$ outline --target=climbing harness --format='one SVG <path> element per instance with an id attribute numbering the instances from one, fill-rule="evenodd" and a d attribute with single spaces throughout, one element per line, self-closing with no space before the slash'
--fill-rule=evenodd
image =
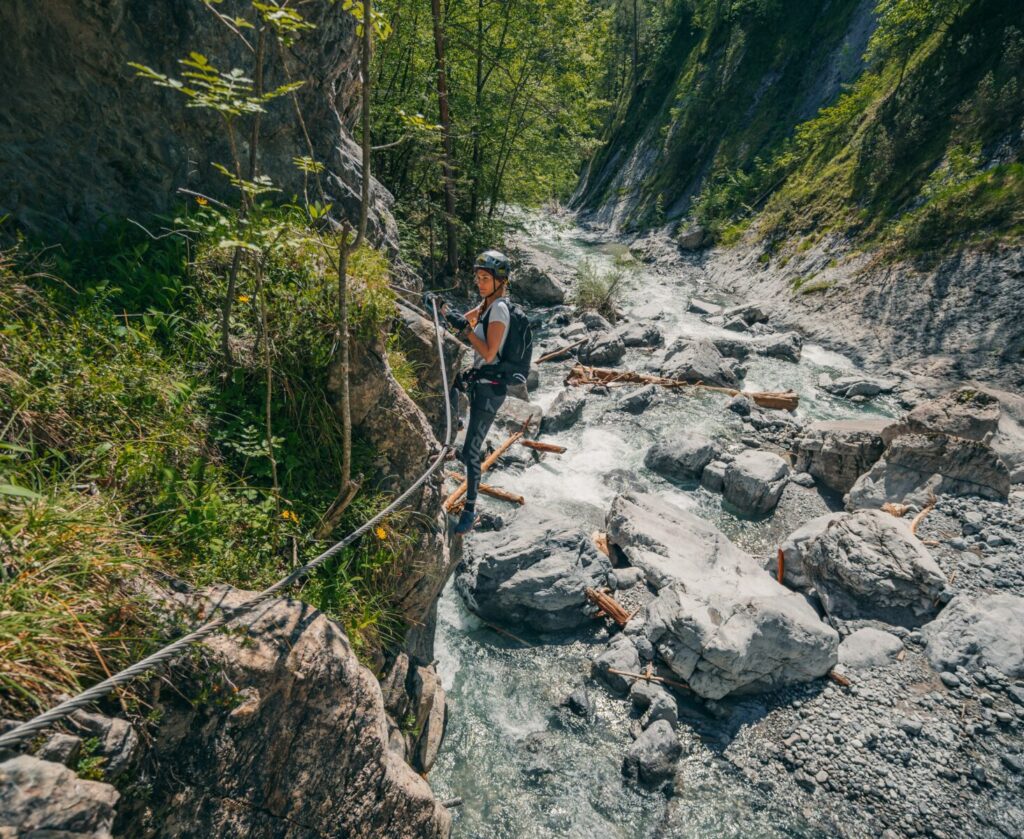
<path id="1" fill-rule="evenodd" d="M 432 304 L 432 313 L 443 387 L 442 392 L 445 405 L 446 432 L 442 449 L 430 465 L 406 490 L 379 513 L 309 562 L 245 602 L 204 623 L 196 629 L 147 657 L 42 714 L 0 735 L 0 748 L 12 748 L 74 712 L 88 706 L 114 689 L 170 661 L 188 647 L 208 637 L 232 621 L 251 611 L 303 579 L 329 559 L 369 531 L 387 515 L 397 509 L 441 467 L 451 449 L 452 424 L 451 407 L 447 397 L 449 389 L 436 301 Z"/>

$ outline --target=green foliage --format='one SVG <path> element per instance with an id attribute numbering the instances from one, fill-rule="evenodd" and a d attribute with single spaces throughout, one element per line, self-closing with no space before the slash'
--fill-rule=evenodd
<path id="1" fill-rule="evenodd" d="M 614 324 L 618 317 L 617 303 L 621 296 L 625 272 L 618 268 L 601 273 L 590 260 L 584 259 L 577 266 L 576 276 L 571 293 L 571 300 L 579 309 L 596 311 Z"/>

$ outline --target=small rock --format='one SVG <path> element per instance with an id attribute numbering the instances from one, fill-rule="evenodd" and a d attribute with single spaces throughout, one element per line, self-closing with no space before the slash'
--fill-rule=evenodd
<path id="1" fill-rule="evenodd" d="M 649 788 L 662 788 L 672 793 L 675 765 L 682 753 L 682 746 L 672 726 L 665 720 L 659 720 L 652 723 L 628 748 L 623 760 L 622 771 L 624 776 Z"/>
<path id="2" fill-rule="evenodd" d="M 38 751 L 36 755 L 39 759 L 59 763 L 72 768 L 79 758 L 83 742 L 82 738 L 72 735 L 61 733 L 54 733 Z"/>

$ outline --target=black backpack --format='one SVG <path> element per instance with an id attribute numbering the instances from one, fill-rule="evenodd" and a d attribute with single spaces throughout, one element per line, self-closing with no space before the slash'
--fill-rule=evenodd
<path id="1" fill-rule="evenodd" d="M 506 385 L 525 384 L 532 363 L 533 347 L 532 327 L 526 315 L 520 307 L 510 301 L 505 300 L 510 312 L 509 334 L 496 361 L 480 368 L 480 373 L 493 378 Z M 486 335 L 492 304 L 482 318 L 484 335 Z"/>

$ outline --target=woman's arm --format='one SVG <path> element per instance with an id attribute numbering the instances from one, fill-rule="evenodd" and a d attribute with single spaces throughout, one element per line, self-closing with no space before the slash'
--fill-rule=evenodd
<path id="1" fill-rule="evenodd" d="M 486 342 L 477 337 L 473 331 L 467 331 L 466 336 L 473 349 L 483 357 L 485 363 L 489 364 L 494 360 L 498 353 L 506 326 L 500 322 L 490 322 L 487 329 Z"/>

